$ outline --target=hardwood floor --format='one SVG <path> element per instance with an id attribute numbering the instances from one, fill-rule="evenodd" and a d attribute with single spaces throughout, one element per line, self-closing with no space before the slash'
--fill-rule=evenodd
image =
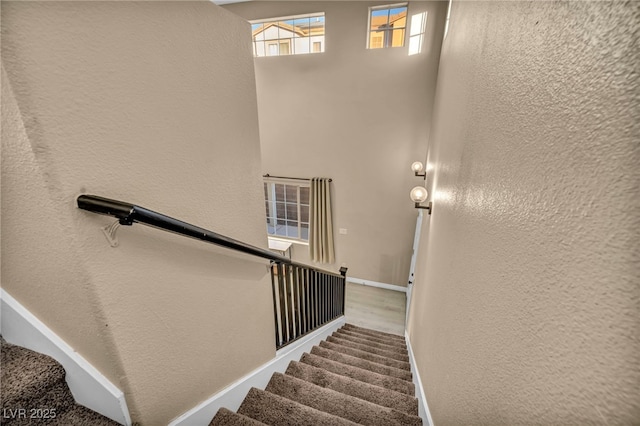
<path id="1" fill-rule="evenodd" d="M 356 284 L 348 282 L 346 291 L 345 312 L 346 321 L 355 325 L 404 336 L 405 324 L 406 294 L 401 292 Z"/>

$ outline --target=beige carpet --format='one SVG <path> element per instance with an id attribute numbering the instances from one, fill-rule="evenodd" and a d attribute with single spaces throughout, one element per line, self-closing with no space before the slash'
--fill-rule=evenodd
<path id="1" fill-rule="evenodd" d="M 76 403 L 65 381 L 65 369 L 51 357 L 17 346 L 8 343 L 0 337 L 1 344 L 0 377 L 1 388 L 0 397 L 1 404 L 0 411 L 0 424 L 15 426 L 38 425 L 67 426 L 117 426 L 117 423 L 87 408 Z"/>
<path id="2" fill-rule="evenodd" d="M 301 357 L 300 361 L 292 361 L 284 374 L 275 373 L 264 390 L 252 388 L 247 395 L 236 413 L 222 407 L 209 425 L 349 425 L 360 424 L 376 426 L 407 425 L 421 425 L 422 421 L 418 414 L 418 406 L 404 337 L 347 324 Z"/>

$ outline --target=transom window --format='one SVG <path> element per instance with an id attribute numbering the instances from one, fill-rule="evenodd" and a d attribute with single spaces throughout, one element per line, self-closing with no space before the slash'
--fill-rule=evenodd
<path id="1" fill-rule="evenodd" d="M 276 237 L 290 240 L 307 242 L 309 237 L 309 196 L 310 186 L 308 182 L 303 182 L 297 183 L 264 181 L 265 206 L 267 229 L 268 235 Z"/>
<path id="2" fill-rule="evenodd" d="M 404 46 L 405 33 L 407 25 L 407 3 L 397 4 L 373 7 L 369 9 L 368 49 L 396 47 L 400 47 Z"/>
<path id="3" fill-rule="evenodd" d="M 311 14 L 251 21 L 254 57 L 292 55 L 324 52 L 325 40 L 325 17 L 323 12 Z"/>

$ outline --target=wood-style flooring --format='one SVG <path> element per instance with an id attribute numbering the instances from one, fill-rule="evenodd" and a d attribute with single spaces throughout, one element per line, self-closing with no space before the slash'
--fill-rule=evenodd
<path id="1" fill-rule="evenodd" d="M 404 336 L 405 324 L 406 298 L 406 294 L 401 292 L 356 284 L 348 282 L 346 291 L 345 312 L 346 322 L 359 326 L 385 332 Z"/>

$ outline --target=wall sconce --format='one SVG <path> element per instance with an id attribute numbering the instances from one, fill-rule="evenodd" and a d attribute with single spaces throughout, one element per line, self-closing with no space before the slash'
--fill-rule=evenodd
<path id="1" fill-rule="evenodd" d="M 414 171 L 415 176 L 419 177 L 423 177 L 426 181 L 426 171 L 422 172 L 424 168 L 422 163 L 418 161 L 412 163 L 411 167 L 412 171 Z"/>
<path id="2" fill-rule="evenodd" d="M 416 186 L 411 190 L 410 195 L 411 200 L 415 202 L 415 208 L 423 209 L 427 210 L 430 216 L 432 212 L 432 202 L 429 202 L 428 206 L 422 206 L 421 203 L 425 201 L 428 197 L 428 193 L 425 187 L 420 186 Z"/>

